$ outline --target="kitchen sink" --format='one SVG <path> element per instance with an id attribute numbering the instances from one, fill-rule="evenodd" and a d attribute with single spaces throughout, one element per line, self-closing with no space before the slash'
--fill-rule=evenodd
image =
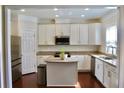
<path id="1" fill-rule="evenodd" d="M 112 60 L 114 58 L 110 57 L 106 56 L 107 57 L 99 57 L 104 59 L 107 60 Z"/>

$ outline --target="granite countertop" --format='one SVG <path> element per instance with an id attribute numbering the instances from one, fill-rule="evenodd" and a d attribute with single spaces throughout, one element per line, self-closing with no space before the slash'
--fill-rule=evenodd
<path id="1" fill-rule="evenodd" d="M 103 55 L 97 54 L 99 55 L 93 54 L 90 55 L 98 59 L 100 59 L 100 60 L 105 62 L 115 67 L 117 67 L 117 59 L 108 60 L 101 57 L 101 56 L 105 56 L 107 55 Z"/>
<path id="2" fill-rule="evenodd" d="M 102 54 L 100 52 L 94 51 L 66 51 L 64 52 L 69 52 L 71 56 L 72 55 L 84 55 L 97 54 Z M 38 51 L 37 54 L 37 56 L 44 55 L 53 55 L 57 52 L 61 52 L 59 51 Z"/>
<path id="3" fill-rule="evenodd" d="M 66 58 L 63 60 L 61 60 L 58 56 L 57 58 L 52 56 L 49 57 L 43 61 L 48 62 L 52 63 L 50 62 L 57 63 L 67 63 L 78 62 L 78 60 L 76 60 L 76 59 L 71 57 L 67 58 Z"/>
<path id="4" fill-rule="evenodd" d="M 115 67 L 117 67 L 117 59 L 110 60 L 106 60 L 102 58 L 100 58 L 101 55 L 106 56 L 106 54 L 100 52 L 94 51 L 65 51 L 70 53 L 70 55 L 89 55 L 99 59 Z M 58 51 L 39 51 L 38 53 L 37 51 L 37 56 L 42 56 L 43 58 L 43 55 L 46 59 L 47 57 L 46 62 L 50 61 L 53 62 L 58 62 L 56 61 L 62 62 L 66 62 L 64 61 L 69 62 L 71 60 L 73 60 L 71 59 L 68 59 L 70 58 L 63 60 L 62 60 L 59 58 L 55 58 L 54 55 L 56 52 L 60 52 Z M 73 57 L 73 59 L 74 63 L 76 60 L 75 61 Z"/>

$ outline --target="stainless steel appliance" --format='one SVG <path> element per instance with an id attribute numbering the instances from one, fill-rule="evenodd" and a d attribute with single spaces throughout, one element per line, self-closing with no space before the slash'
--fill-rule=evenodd
<path id="1" fill-rule="evenodd" d="M 11 59 L 12 65 L 12 80 L 13 82 L 17 80 L 17 79 L 21 77 L 22 73 L 21 66 L 21 37 L 17 36 L 11 36 L 11 49 L 12 61 Z"/>
<path id="2" fill-rule="evenodd" d="M 69 36 L 56 36 L 55 39 L 55 44 L 58 45 L 69 45 L 70 44 L 70 40 Z"/>
<path id="3" fill-rule="evenodd" d="M 92 56 L 91 59 L 91 73 L 94 77 L 95 75 L 95 57 Z"/>

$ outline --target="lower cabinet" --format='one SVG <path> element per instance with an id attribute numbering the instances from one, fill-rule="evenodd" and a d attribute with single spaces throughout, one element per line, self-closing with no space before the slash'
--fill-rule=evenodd
<path id="1" fill-rule="evenodd" d="M 73 55 L 70 57 L 74 57 L 77 61 L 78 59 L 78 71 L 84 71 L 82 72 L 89 71 L 91 70 L 91 60 L 90 62 L 91 58 L 89 55 Z"/>
<path id="2" fill-rule="evenodd" d="M 116 71 L 116 67 L 114 67 L 106 63 L 104 63 L 104 86 L 108 88 L 117 88 L 118 86 L 118 80 L 117 76 L 118 76 Z"/>
<path id="3" fill-rule="evenodd" d="M 102 83 L 103 83 L 103 62 L 101 60 L 97 59 L 95 59 L 95 75 L 98 80 Z"/>
<path id="4" fill-rule="evenodd" d="M 118 77 L 117 73 L 116 69 L 117 71 L 116 67 L 113 66 L 107 63 L 96 58 L 95 61 L 95 75 L 98 80 L 107 88 L 117 88 L 118 86 L 118 78 L 117 75 Z"/>

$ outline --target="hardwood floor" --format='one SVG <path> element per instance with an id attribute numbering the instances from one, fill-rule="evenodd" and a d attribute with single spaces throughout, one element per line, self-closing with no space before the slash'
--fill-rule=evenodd
<path id="1" fill-rule="evenodd" d="M 93 76 L 89 73 L 87 72 L 79 72 L 78 75 L 78 81 L 76 86 L 74 87 L 77 88 L 104 88 L 104 86 Z M 46 86 L 42 85 L 42 86 L 37 84 L 37 74 L 35 73 L 31 73 L 33 74 L 30 74 L 22 76 L 23 77 L 19 79 L 13 83 L 13 87 L 16 88 L 48 88 Z"/>

